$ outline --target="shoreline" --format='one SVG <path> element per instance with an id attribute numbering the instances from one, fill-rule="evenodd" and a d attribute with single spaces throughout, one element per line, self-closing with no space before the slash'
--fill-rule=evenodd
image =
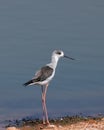
<path id="1" fill-rule="evenodd" d="M 75 115 L 77 116 L 68 116 L 55 119 L 51 119 L 50 122 L 51 125 L 50 126 L 44 125 L 42 124 L 42 120 L 37 119 L 33 120 L 32 119 L 30 120 L 31 119 L 28 120 L 24 119 L 20 121 L 16 120 L 13 126 L 13 124 L 8 124 L 8 126 L 6 126 L 6 130 L 104 130 L 104 116 L 93 117 L 89 116 L 87 117 L 79 116 Z"/>

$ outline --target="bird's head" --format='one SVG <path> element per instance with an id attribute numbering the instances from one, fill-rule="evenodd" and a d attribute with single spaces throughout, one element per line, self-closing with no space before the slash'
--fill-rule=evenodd
<path id="1" fill-rule="evenodd" d="M 58 59 L 62 57 L 68 58 L 69 59 L 73 60 L 75 59 L 68 56 L 66 56 L 62 50 L 56 50 L 53 52 L 53 56 L 57 57 Z"/>

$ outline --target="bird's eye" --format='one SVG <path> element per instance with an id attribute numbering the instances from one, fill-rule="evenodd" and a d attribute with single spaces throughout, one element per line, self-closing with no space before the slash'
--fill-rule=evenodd
<path id="1" fill-rule="evenodd" d="M 61 55 L 61 52 L 57 51 L 56 54 Z"/>

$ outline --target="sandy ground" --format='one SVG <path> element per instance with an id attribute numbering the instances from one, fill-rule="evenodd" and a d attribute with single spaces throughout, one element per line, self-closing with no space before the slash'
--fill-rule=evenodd
<path id="1" fill-rule="evenodd" d="M 43 126 L 39 124 L 34 126 L 31 126 L 27 125 L 23 127 L 19 128 L 13 127 L 9 127 L 5 130 L 104 130 L 104 118 L 100 119 L 102 120 L 96 120 L 90 119 L 86 121 L 80 121 L 75 123 L 69 124 L 70 123 L 63 125 L 59 124 L 55 124 L 48 126 Z"/>

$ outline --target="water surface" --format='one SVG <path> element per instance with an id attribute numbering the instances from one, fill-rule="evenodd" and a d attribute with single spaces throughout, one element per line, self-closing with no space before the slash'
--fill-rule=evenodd
<path id="1" fill-rule="evenodd" d="M 59 1 L 61 0 L 53 1 L 37 1 L 29 0 L 15 1 L 11 0 L 6 2 L 1 0 L 0 5 L 0 69 L 0 120 L 12 119 L 16 119 L 21 118 L 28 116 L 32 116 L 41 117 L 42 112 L 41 105 L 41 91 L 40 87 L 36 87 L 24 88 L 22 85 L 24 82 L 32 78 L 37 69 L 46 64 L 50 62 L 51 54 L 54 49 L 61 49 L 68 55 L 74 57 L 77 61 L 70 61 L 63 59 L 60 60 L 57 69 L 55 77 L 51 83 L 48 90 L 47 97 L 47 105 L 50 118 L 51 117 L 69 114 L 69 115 L 81 113 L 88 114 L 88 115 L 93 114 L 104 113 L 104 1 L 89 0 L 85 1 L 78 0 L 70 1 Z"/>

